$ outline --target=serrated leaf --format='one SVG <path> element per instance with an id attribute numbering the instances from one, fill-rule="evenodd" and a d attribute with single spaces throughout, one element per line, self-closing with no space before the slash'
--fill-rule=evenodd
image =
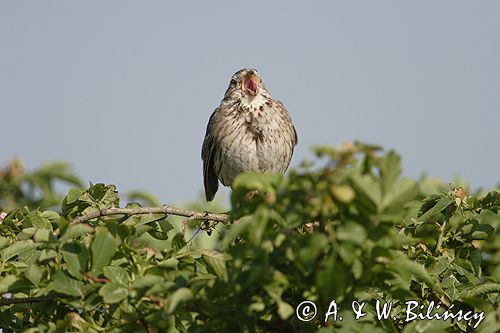
<path id="1" fill-rule="evenodd" d="M 40 213 L 40 215 L 41 217 L 51 222 L 52 223 L 56 223 L 60 220 L 61 216 L 57 212 L 53 211 L 44 211 Z"/>
<path id="2" fill-rule="evenodd" d="M 91 271 L 97 273 L 101 272 L 103 267 L 109 265 L 117 249 L 118 242 L 105 227 L 97 227 L 94 239 L 91 246 L 92 264 Z"/>
<path id="3" fill-rule="evenodd" d="M 482 284 L 471 289 L 463 293 L 462 297 L 475 297 L 485 295 L 491 293 L 500 293 L 500 284 L 498 283 L 487 282 L 483 284 Z"/>
<path id="4" fill-rule="evenodd" d="M 40 244 L 35 243 L 31 240 L 22 240 L 24 241 L 19 241 L 14 243 L 10 246 L 0 251 L 2 259 L 5 262 L 10 259 L 24 252 L 34 248 L 38 246 Z"/>
<path id="5" fill-rule="evenodd" d="M 107 266 L 103 268 L 103 272 L 105 276 L 113 282 L 117 284 L 122 286 L 127 287 L 129 282 L 129 277 L 127 272 L 124 268 L 115 266 Z"/>
<path id="6" fill-rule="evenodd" d="M 404 178 L 406 179 L 398 179 L 393 186 L 392 190 L 384 194 L 383 203 L 383 208 L 390 208 L 399 209 L 406 203 L 417 197 L 418 193 L 418 188 L 417 183 L 413 180 Z"/>
<path id="7" fill-rule="evenodd" d="M 380 159 L 380 174 L 384 191 L 385 194 L 393 190 L 396 181 L 401 173 L 401 161 L 400 157 L 396 152 L 392 150 Z"/>
<path id="8" fill-rule="evenodd" d="M 450 197 L 446 196 L 438 200 L 434 206 L 428 210 L 418 218 L 418 221 L 421 222 L 428 220 L 429 218 L 446 209 L 453 201 Z"/>
<path id="9" fill-rule="evenodd" d="M 119 207 L 119 197 L 115 185 L 106 185 L 102 183 L 98 183 L 90 187 L 86 192 L 90 195 L 86 201 L 90 203 L 96 203 L 100 209 L 106 208 Z M 83 200 L 83 198 L 80 199 Z"/>
<path id="10" fill-rule="evenodd" d="M 2 250 L 7 247 L 11 245 L 11 240 L 9 238 L 0 236 L 0 250 Z"/>
<path id="11" fill-rule="evenodd" d="M 368 199 L 373 206 L 375 211 L 379 211 L 382 207 L 382 191 L 380 185 L 371 175 L 366 175 L 354 174 L 350 177 L 352 185 L 358 195 Z"/>
<path id="12" fill-rule="evenodd" d="M 38 286 L 42 278 L 44 270 L 36 265 L 31 265 L 24 273 L 24 275 L 33 285 Z"/>
<path id="13" fill-rule="evenodd" d="M 66 204 L 71 204 L 75 202 L 79 199 L 82 194 L 82 190 L 81 190 L 77 188 L 71 188 L 66 196 L 63 201 Z"/>
<path id="14" fill-rule="evenodd" d="M 55 273 L 47 287 L 48 290 L 51 290 L 57 293 L 66 294 L 66 295 L 79 297 L 82 296 L 81 287 L 82 289 L 83 283 L 67 276 L 63 272 L 59 271 Z"/>
<path id="15" fill-rule="evenodd" d="M 76 242 L 74 243 L 66 243 L 62 248 L 62 254 L 63 258 L 66 263 L 66 267 L 68 271 L 73 277 L 78 278 L 82 277 L 81 271 L 86 272 L 88 269 L 89 256 L 89 252 L 85 245 Z"/>
<path id="16" fill-rule="evenodd" d="M 111 282 L 106 284 L 99 289 L 99 295 L 104 298 L 103 299 L 106 304 L 111 304 L 118 303 L 127 297 L 129 294 L 128 290 L 120 285 L 113 282 Z"/>
<path id="17" fill-rule="evenodd" d="M 223 254 L 215 250 L 206 249 L 201 250 L 202 254 L 202 258 L 207 266 L 209 272 L 216 274 L 220 278 L 224 279 L 226 281 L 228 278 L 227 268 Z"/>
<path id="18" fill-rule="evenodd" d="M 424 266 L 414 261 L 412 261 L 406 258 L 401 256 L 401 257 L 394 259 L 391 265 L 392 269 L 402 275 L 407 281 L 410 276 L 414 276 L 419 280 L 426 283 L 427 286 L 431 288 L 434 286 L 435 282 L 427 271 Z"/>
<path id="19" fill-rule="evenodd" d="M 14 275 L 8 275 L 1 279 L 0 280 L 0 295 L 2 295 L 9 291 L 10 287 L 18 280 L 16 276 Z"/>
<path id="20" fill-rule="evenodd" d="M 31 211 L 25 218 L 25 223 L 34 227 L 38 229 L 48 229 L 52 231 L 52 226 L 49 220 L 42 217 L 40 213 L 37 211 Z"/>
<path id="21" fill-rule="evenodd" d="M 34 237 L 33 237 L 35 242 L 48 242 L 51 234 L 51 231 L 48 229 L 39 229 L 35 232 Z"/>
<path id="22" fill-rule="evenodd" d="M 474 226 L 472 234 L 469 238 L 469 239 L 476 240 L 485 240 L 489 239 L 492 234 L 493 234 L 495 230 L 492 225 L 486 224 L 479 224 Z"/>
<path id="23" fill-rule="evenodd" d="M 155 285 L 156 284 L 164 282 L 164 279 L 161 277 L 156 275 L 148 274 L 149 275 L 142 276 L 138 278 L 133 282 L 132 287 L 132 288 L 137 289 L 149 288 L 150 287 Z"/>
<path id="24" fill-rule="evenodd" d="M 59 256 L 58 252 L 55 251 L 51 249 L 43 249 L 40 253 L 40 255 L 38 259 L 39 262 L 41 262 L 55 258 L 58 258 Z"/>
<path id="25" fill-rule="evenodd" d="M 75 224 L 69 226 L 64 233 L 60 238 L 60 243 L 64 243 L 68 241 L 79 237 L 84 234 L 88 233 L 92 233 L 95 229 L 89 225 L 85 224 Z"/>
<path id="26" fill-rule="evenodd" d="M 171 268 L 176 269 L 179 262 L 180 261 L 176 258 L 171 258 L 164 260 L 158 263 L 158 267 L 167 268 Z"/>

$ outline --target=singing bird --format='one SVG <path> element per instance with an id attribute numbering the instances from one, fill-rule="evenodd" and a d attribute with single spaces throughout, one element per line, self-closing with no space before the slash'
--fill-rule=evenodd
<path id="1" fill-rule="evenodd" d="M 205 193 L 207 201 L 212 201 L 219 187 L 219 181 L 226 186 L 231 186 L 234 180 L 240 173 L 247 172 L 268 173 L 277 174 L 284 173 L 288 167 L 292 157 L 294 148 L 298 141 L 297 134 L 289 113 L 281 102 L 272 98 L 262 81 L 260 74 L 257 70 L 244 68 L 236 72 L 232 77 L 221 104 L 212 114 L 208 123 L 202 147 L 203 172 Z"/>

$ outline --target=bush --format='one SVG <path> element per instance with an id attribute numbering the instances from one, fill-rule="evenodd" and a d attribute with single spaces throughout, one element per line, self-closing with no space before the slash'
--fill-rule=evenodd
<path id="1" fill-rule="evenodd" d="M 106 209 L 119 207 L 119 196 L 113 185 L 95 184 L 86 189 L 73 188 L 63 200 L 60 212 L 45 210 L 53 200 L 43 205 L 43 195 L 36 200 L 27 200 L 21 188 L 13 188 L 18 195 L 6 201 L 6 194 L 13 191 L 5 180 L 0 180 L 0 203 L 8 213 L 1 224 L 0 253 L 2 264 L 0 271 L 0 325 L 5 331 L 50 332 L 82 331 L 87 332 L 164 332 L 328 332 L 332 331 L 415 332 L 465 331 L 494 332 L 500 327 L 498 307 L 500 280 L 499 191 L 470 194 L 463 189 L 426 178 L 417 181 L 401 177 L 400 157 L 394 152 L 382 152 L 378 147 L 361 144 L 349 144 L 339 148 L 319 147 L 314 150 L 319 159 L 314 163 L 304 162 L 299 170 L 291 171 L 287 177 L 249 174 L 241 175 L 234 184 L 229 217 L 224 223 L 216 223 L 202 213 L 184 220 L 161 213 L 108 215 Z M 406 320 L 413 300 L 419 306 L 411 311 L 424 315 L 431 305 L 433 320 Z M 387 319 L 378 318 L 382 305 L 393 306 Z M 466 316 L 445 320 L 435 319 L 446 312 Z M 295 310 L 304 301 L 312 301 L 318 310 L 312 317 L 312 305 Z M 98 216 L 80 223 L 74 219 L 87 214 Z M 126 206 L 131 209 L 140 208 L 139 204 L 131 203 Z M 250 199 L 247 193 L 255 189 L 257 193 Z M 356 319 L 356 308 L 364 315 Z"/>

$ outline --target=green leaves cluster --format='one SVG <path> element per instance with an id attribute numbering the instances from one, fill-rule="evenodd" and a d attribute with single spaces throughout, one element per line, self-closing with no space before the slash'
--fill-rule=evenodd
<path id="1" fill-rule="evenodd" d="M 383 153 L 376 145 L 352 144 L 338 148 L 320 147 L 315 149 L 318 159 L 315 163 L 305 162 L 299 170 L 291 171 L 287 177 L 245 174 L 236 179 L 231 199 L 232 207 L 228 223 L 218 225 L 211 236 L 199 233 L 188 245 L 190 231 L 183 233 L 181 220 L 159 214 L 126 216 L 120 215 L 98 217 L 84 224 L 71 223 L 73 218 L 105 208 L 119 207 L 119 196 L 113 185 L 93 184 L 86 190 L 72 189 L 62 201 L 61 212 L 20 208 L 11 210 L 0 226 L 0 293 L 3 299 L 0 308 L 0 327 L 14 331 L 43 332 L 134 332 L 151 330 L 155 332 L 256 332 L 405 331 L 471 331 L 475 322 L 429 321 L 404 322 L 405 300 L 416 300 L 421 304 L 438 303 L 445 309 L 453 304 L 455 310 L 485 311 L 487 317 L 476 330 L 480 332 L 494 332 L 500 325 L 498 302 L 500 290 L 500 244 L 499 223 L 500 193 L 496 191 L 471 195 L 460 189 L 425 178 L 418 181 L 402 177 L 399 156 L 394 152 Z M 308 322 L 298 321 L 294 308 L 304 300 L 314 301 L 318 308 L 318 316 Z M 376 299 L 393 303 L 395 319 L 377 320 L 375 306 Z M 324 321 L 324 316 L 332 299 L 339 304 L 342 321 Z M 366 316 L 356 321 L 350 308 L 353 300 L 365 303 Z M 33 303 L 9 303 L 10 298 L 32 297 Z M 255 190 L 259 191 L 249 200 L 247 193 Z"/>

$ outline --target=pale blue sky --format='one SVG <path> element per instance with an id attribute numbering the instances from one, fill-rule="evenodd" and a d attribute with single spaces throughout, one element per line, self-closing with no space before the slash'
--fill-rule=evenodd
<path id="1" fill-rule="evenodd" d="M 0 1 L 0 116 L 1 126 L 0 159 L 2 163 L 15 156 L 21 156 L 30 170 L 49 160 L 68 160 L 85 181 L 115 183 L 120 191 L 144 188 L 168 203 L 197 199 L 202 187 L 200 150 L 208 118 L 221 99 L 233 72 L 242 67 L 258 68 L 271 94 L 284 102 L 292 116 L 300 137 L 292 165 L 311 155 L 310 146 L 318 144 L 336 144 L 357 139 L 396 149 L 402 156 L 406 175 L 417 177 L 424 172 L 449 182 L 456 174 L 470 180 L 473 186 L 493 187 L 500 182 L 500 1 L 259 1 L 23 1 Z"/>

